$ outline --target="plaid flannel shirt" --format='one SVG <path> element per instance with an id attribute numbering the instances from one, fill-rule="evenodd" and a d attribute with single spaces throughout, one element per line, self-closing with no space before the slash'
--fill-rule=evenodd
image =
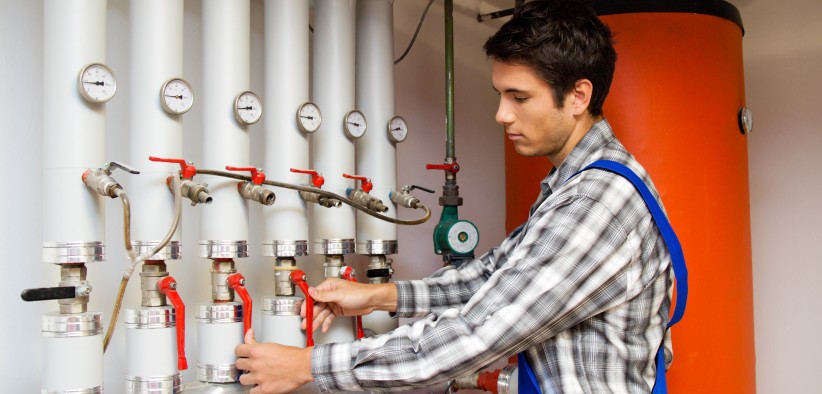
<path id="1" fill-rule="evenodd" d="M 354 342 L 317 345 L 312 352 L 312 373 L 321 391 L 402 391 L 432 385 L 472 373 L 497 360 L 523 351 L 534 371 L 543 393 L 651 392 L 656 372 L 654 358 L 663 339 L 668 363 L 673 359 L 667 329 L 673 279 L 669 253 L 642 199 L 628 180 L 607 171 L 590 170 L 569 178 L 594 160 L 605 159 L 622 162 L 639 175 L 659 199 L 647 173 L 614 136 L 608 123 L 604 119 L 593 126 L 559 167 L 554 168 L 541 183 L 542 191 L 526 222 L 514 231 L 496 248 L 458 268 L 444 267 L 423 280 L 397 281 L 398 299 L 397 316 L 424 318 L 382 335 Z"/>

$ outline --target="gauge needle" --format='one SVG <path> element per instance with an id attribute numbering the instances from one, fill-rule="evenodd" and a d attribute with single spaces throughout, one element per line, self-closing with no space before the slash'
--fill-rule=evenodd
<path id="1" fill-rule="evenodd" d="M 182 100 L 183 98 L 183 96 L 181 95 L 166 95 L 164 96 L 174 98 Z"/>
<path id="2" fill-rule="evenodd" d="M 358 127 L 361 125 L 358 123 L 352 122 L 348 122 L 347 123 L 356 126 L 354 127 Z"/>
<path id="3" fill-rule="evenodd" d="M 84 84 L 90 84 L 99 86 L 103 86 L 106 84 L 102 81 L 83 81 Z"/>
<path id="4" fill-rule="evenodd" d="M 238 107 L 238 110 L 252 110 L 253 108 L 252 106 L 249 106 L 245 107 Z"/>
<path id="5" fill-rule="evenodd" d="M 402 129 L 398 127 L 398 128 L 391 129 L 391 131 L 398 131 Z"/>
<path id="6" fill-rule="evenodd" d="M 315 118 L 312 116 L 300 116 L 301 118 L 310 119 L 308 120 L 312 120 Z"/>

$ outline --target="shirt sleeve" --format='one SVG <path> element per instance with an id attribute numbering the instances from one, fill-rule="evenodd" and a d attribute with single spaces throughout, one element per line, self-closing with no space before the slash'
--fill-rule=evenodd
<path id="1" fill-rule="evenodd" d="M 411 324 L 402 326 L 389 333 L 351 343 L 318 345 L 312 353 L 312 372 L 321 391 L 378 389 L 392 391 L 433 385 L 475 371 L 496 360 L 545 341 L 573 325 L 625 301 L 633 287 L 642 286 L 633 273 L 637 264 L 641 240 L 636 230 L 626 231 L 606 205 L 583 196 L 570 196 L 538 210 L 517 242 L 507 243 L 459 269 L 443 269 L 424 281 L 398 282 L 398 293 L 409 298 L 401 301 L 404 313 L 434 312 Z"/>

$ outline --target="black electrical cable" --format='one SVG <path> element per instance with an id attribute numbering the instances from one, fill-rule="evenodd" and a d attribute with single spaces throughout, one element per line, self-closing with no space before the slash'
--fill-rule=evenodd
<path id="1" fill-rule="evenodd" d="M 407 55 L 414 44 L 423 23 L 427 13 L 432 4 L 434 0 L 430 0 L 422 14 L 414 34 L 408 46 L 402 55 L 396 60 L 394 62 L 395 65 L 402 61 Z"/>

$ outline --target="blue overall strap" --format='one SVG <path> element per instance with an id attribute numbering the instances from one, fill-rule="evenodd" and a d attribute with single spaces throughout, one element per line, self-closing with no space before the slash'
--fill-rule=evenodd
<path id="1" fill-rule="evenodd" d="M 688 288 L 687 279 L 687 270 L 681 245 L 673 229 L 655 198 L 643 181 L 632 171 L 626 166 L 617 162 L 606 160 L 598 160 L 574 174 L 571 178 L 583 171 L 593 168 L 601 169 L 615 173 L 629 180 L 641 195 L 653 218 L 669 251 L 676 281 L 676 302 L 674 312 L 667 326 L 669 328 L 678 322 L 683 317 L 687 299 Z M 518 356 L 519 370 L 519 393 L 541 393 L 537 384 L 533 371 L 521 352 Z M 664 340 L 659 347 L 656 358 L 657 368 L 656 381 L 652 393 L 657 394 L 667 393 L 667 385 L 665 377 Z"/>

